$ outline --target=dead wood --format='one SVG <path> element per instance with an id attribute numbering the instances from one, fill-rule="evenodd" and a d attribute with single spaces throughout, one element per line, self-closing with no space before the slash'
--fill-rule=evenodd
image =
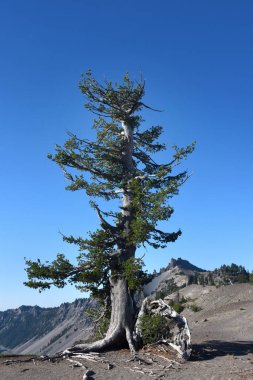
<path id="1" fill-rule="evenodd" d="M 160 315 L 174 322 L 174 328 L 169 332 L 172 333 L 172 337 L 166 338 L 154 343 L 153 345 L 157 345 L 161 344 L 167 345 L 173 348 L 178 354 L 181 359 L 188 360 L 191 354 L 192 349 L 191 346 L 191 338 L 189 326 L 187 321 L 185 317 L 179 314 L 170 306 L 160 299 L 159 300 L 151 301 L 147 298 L 143 301 L 141 309 L 139 313 L 135 327 L 135 339 L 140 340 L 142 336 L 141 329 L 141 317 L 146 314 L 155 315 Z M 166 351 L 162 345 L 160 350 Z"/>

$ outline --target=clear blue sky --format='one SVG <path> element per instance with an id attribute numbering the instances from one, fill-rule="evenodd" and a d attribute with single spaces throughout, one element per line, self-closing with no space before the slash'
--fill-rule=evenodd
<path id="1" fill-rule="evenodd" d="M 173 201 L 175 212 L 166 229 L 171 230 L 181 227 L 184 233 L 178 241 L 159 252 L 147 251 L 145 258 L 149 270 L 158 269 L 168 263 L 172 257 L 182 257 L 201 267 L 211 269 L 224 263 L 236 262 L 252 271 L 253 157 L 252 141 L 253 103 L 253 2 L 249 0 L 162 0 L 116 0 L 22 0 L 0 0 L 0 77 L 0 122 L 1 130 L 0 149 L 1 177 L 0 196 L 1 202 L 0 225 L 0 309 L 12 308 L 24 304 L 47 306 L 73 300 L 82 295 L 72 287 L 61 290 L 51 290 L 40 294 L 21 285 L 26 278 L 24 270 L 24 257 L 44 260 L 53 258 L 57 252 L 64 252 L 70 257 L 75 255 L 75 249 L 62 243 L 58 230 L 68 234 L 83 235 L 98 225 L 97 218 L 90 209 L 85 194 L 65 192 L 66 183 L 58 167 L 46 158 L 48 152 L 53 152 L 54 143 L 64 143 L 67 129 L 86 137 L 90 136 L 91 117 L 83 107 L 83 100 L 77 85 L 82 73 L 91 68 L 98 79 L 119 79 L 127 70 L 136 79 L 142 73 L 147 83 L 145 102 L 155 108 L 164 109 L 163 113 L 144 112 L 147 123 L 164 125 L 164 139 L 170 146 L 174 144 L 182 145 L 197 140 L 197 150 L 184 165 L 193 175 Z"/>

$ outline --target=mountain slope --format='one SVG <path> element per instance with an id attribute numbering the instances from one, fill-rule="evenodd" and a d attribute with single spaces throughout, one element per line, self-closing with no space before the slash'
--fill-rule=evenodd
<path id="1" fill-rule="evenodd" d="M 180 288 L 189 284 L 190 278 L 195 275 L 203 275 L 209 273 L 206 270 L 199 268 L 188 261 L 180 258 L 178 259 L 174 259 L 172 258 L 170 264 L 165 268 L 161 269 L 159 273 L 155 275 L 153 279 L 149 283 L 144 286 L 144 292 L 145 296 L 150 296 L 158 292 L 166 291 L 168 285 L 173 281 L 176 287 Z"/>
<path id="2" fill-rule="evenodd" d="M 75 340 L 83 339 L 90 334 L 91 322 L 85 313 L 86 310 L 95 306 L 94 300 L 88 299 L 79 299 L 71 303 L 66 303 L 54 308 L 41 308 L 37 306 L 22 306 L 17 309 L 11 309 L 0 313 L 0 339 L 1 351 L 7 353 L 15 353 L 22 354 L 43 352 L 44 353 L 50 353 L 55 352 L 68 346 Z"/>

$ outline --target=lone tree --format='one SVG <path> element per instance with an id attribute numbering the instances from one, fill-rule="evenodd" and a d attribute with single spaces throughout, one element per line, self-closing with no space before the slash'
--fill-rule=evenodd
<path id="1" fill-rule="evenodd" d="M 168 202 L 172 196 L 178 194 L 179 188 L 188 178 L 187 172 L 172 173 L 181 161 L 194 150 L 194 144 L 181 148 L 174 146 L 174 154 L 169 163 L 161 164 L 154 161 L 153 154 L 165 150 L 165 145 L 157 141 L 162 132 L 161 126 L 153 126 L 145 130 L 141 130 L 142 118 L 139 112 L 144 108 L 152 109 L 143 103 L 145 85 L 144 81 L 134 82 L 126 74 L 121 84 L 106 81 L 102 84 L 95 80 L 89 70 L 81 79 L 79 87 L 88 102 L 84 106 L 97 116 L 93 126 L 96 131 L 96 140 L 81 139 L 72 133 L 63 146 L 56 145 L 56 153 L 48 157 L 60 166 L 69 182 L 66 189 L 71 191 L 84 190 L 91 199 L 90 204 L 96 211 L 100 221 L 100 228 L 88 234 L 88 238 L 63 236 L 64 241 L 78 246 L 80 254 L 77 258 L 77 264 L 73 265 L 63 254 L 58 254 L 55 260 L 50 263 L 43 264 L 39 261 L 26 260 L 28 280 L 25 285 L 39 290 L 48 289 L 53 285 L 62 288 L 68 282 L 84 290 L 90 290 L 91 296 L 108 300 L 111 312 L 109 329 L 104 339 L 91 344 L 75 346 L 73 350 L 97 350 L 114 345 L 124 344 L 126 340 L 132 352 L 136 344 L 134 337 L 135 325 L 140 307 L 137 303 L 135 293 L 145 283 L 146 275 L 142 270 L 143 260 L 135 258 L 136 249 L 147 244 L 157 249 L 166 247 L 168 243 L 173 242 L 181 235 L 181 231 L 165 232 L 157 227 L 158 221 L 167 221 L 173 213 L 173 209 Z M 113 209 L 105 212 L 96 201 L 101 198 L 108 202 L 113 200 Z M 114 206 L 118 200 L 118 209 Z"/>

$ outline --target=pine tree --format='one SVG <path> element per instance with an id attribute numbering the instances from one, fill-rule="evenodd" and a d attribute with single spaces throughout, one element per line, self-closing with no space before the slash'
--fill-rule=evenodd
<path id="1" fill-rule="evenodd" d="M 106 81 L 102 85 L 95 79 L 89 70 L 81 79 L 79 87 L 86 100 L 85 108 L 96 115 L 93 127 L 96 131 L 96 140 L 81 139 L 72 133 L 63 146 L 56 145 L 56 151 L 54 155 L 49 154 L 49 158 L 59 165 L 69 182 L 66 189 L 71 191 L 84 190 L 91 200 L 90 204 L 96 210 L 100 223 L 100 228 L 90 233 L 87 238 L 70 236 L 63 236 L 63 240 L 78 247 L 79 251 L 76 265 L 72 264 L 63 254 L 58 254 L 55 260 L 50 263 L 43 264 L 39 261 L 26 260 L 28 280 L 24 285 L 41 290 L 49 288 L 53 285 L 60 288 L 68 282 L 91 292 L 91 296 L 106 300 L 110 298 L 111 320 L 105 339 L 94 343 L 88 348 L 96 350 L 127 340 L 130 349 L 134 351 L 133 331 L 138 309 L 134 296 L 135 291 L 143 285 L 147 276 L 142 270 L 143 262 L 135 257 L 136 249 L 145 245 L 149 245 L 157 249 L 166 247 L 168 243 L 173 242 L 181 235 L 181 230 L 174 232 L 163 231 L 157 227 L 158 221 L 166 221 L 171 217 L 173 210 L 169 203 L 171 197 L 178 194 L 179 188 L 188 178 L 187 171 L 174 173 L 175 167 L 193 151 L 194 144 L 181 148 L 174 146 L 174 153 L 170 162 L 161 165 L 154 160 L 154 154 L 165 149 L 165 145 L 158 141 L 163 127 L 153 126 L 145 130 L 141 130 L 142 118 L 139 112 L 144 108 L 152 109 L 143 103 L 145 85 L 143 81 L 137 82 L 130 80 L 129 75 L 125 75 L 121 84 Z M 100 199 L 107 201 L 119 201 L 117 210 L 102 210 L 99 204 Z M 86 349 L 86 344 L 77 347 Z"/>

